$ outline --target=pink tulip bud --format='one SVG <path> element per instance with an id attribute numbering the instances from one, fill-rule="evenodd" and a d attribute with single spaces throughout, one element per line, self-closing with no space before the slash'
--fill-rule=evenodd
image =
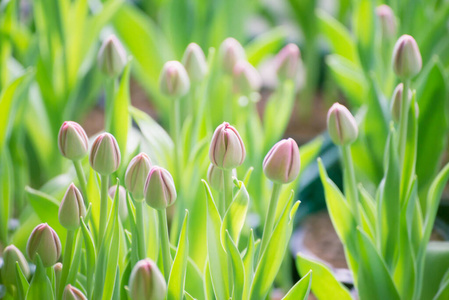
<path id="1" fill-rule="evenodd" d="M 263 170 L 265 174 L 271 181 L 284 184 L 291 182 L 296 179 L 299 173 L 300 167 L 300 156 L 298 147 L 296 143 L 293 139 L 289 138 L 280 141 L 273 146 L 266 156 L 263 162 Z"/>
<path id="2" fill-rule="evenodd" d="M 54 230 L 46 223 L 43 223 L 35 227 L 35 228 L 30 235 L 26 248 L 28 256 L 32 262 L 34 261 L 37 253 L 39 255 L 42 261 L 44 267 L 49 267 L 55 264 L 58 260 L 61 254 L 61 244 L 58 236 Z"/>
<path id="3" fill-rule="evenodd" d="M 207 180 L 209 184 L 213 189 L 217 191 L 221 191 L 223 188 L 223 170 L 220 169 L 213 164 L 211 163 L 209 166 L 207 174 Z M 236 169 L 232 169 L 232 174 L 235 178 L 237 176 Z"/>
<path id="4" fill-rule="evenodd" d="M 220 46 L 219 51 L 219 55 L 224 72 L 230 75 L 233 73 L 233 70 L 236 63 L 241 60 L 245 60 L 245 51 L 241 45 L 236 39 L 232 38 L 226 38 Z"/>
<path id="5" fill-rule="evenodd" d="M 415 40 L 412 36 L 408 35 L 402 35 L 398 40 L 394 48 L 393 53 L 392 61 L 393 69 L 397 76 L 404 79 L 409 79 L 417 75 L 420 71 L 422 67 L 422 60 L 420 52 L 417 44 Z"/>
<path id="6" fill-rule="evenodd" d="M 82 127 L 78 123 L 71 121 L 67 121 L 62 124 L 59 132 L 58 139 L 58 143 L 59 149 L 62 155 L 67 158 L 74 161 L 82 159 L 86 155 L 88 151 L 88 139 L 86 133 Z"/>
<path id="7" fill-rule="evenodd" d="M 128 216 L 127 197 L 127 196 L 125 188 L 121 186 L 119 186 L 119 216 L 123 223 L 127 218 Z M 111 198 L 114 199 L 116 193 L 117 185 L 114 185 L 109 188 L 108 193 Z"/>
<path id="8" fill-rule="evenodd" d="M 125 184 L 127 189 L 133 196 L 135 200 L 140 202 L 144 200 L 144 193 L 145 183 L 152 164 L 150 158 L 144 153 L 140 153 L 131 160 L 126 171 L 125 176 Z"/>
<path id="9" fill-rule="evenodd" d="M 297 74 L 299 66 L 300 55 L 300 51 L 297 45 L 290 43 L 283 48 L 277 55 L 275 59 L 276 67 L 276 72 L 280 80 L 284 80 L 289 79 L 294 80 Z"/>
<path id="10" fill-rule="evenodd" d="M 73 183 L 68 187 L 68 188 L 61 202 L 58 215 L 60 224 L 65 228 L 69 230 L 74 230 L 80 227 L 80 217 L 85 217 L 86 212 L 82 196 L 80 192 Z"/>
<path id="11" fill-rule="evenodd" d="M 69 284 L 65 287 L 62 299 L 65 300 L 87 300 L 87 297 L 78 289 Z"/>
<path id="12" fill-rule="evenodd" d="M 103 43 L 100 49 L 97 57 L 99 69 L 106 75 L 112 77 L 117 77 L 123 70 L 126 65 L 127 61 L 126 53 L 122 45 L 118 39 L 114 35 L 110 35 Z"/>
<path id="13" fill-rule="evenodd" d="M 204 78 L 207 73 L 208 68 L 205 55 L 200 46 L 194 43 L 190 43 L 187 47 L 183 57 L 182 62 L 187 72 L 189 77 L 192 82 L 201 82 Z"/>
<path id="14" fill-rule="evenodd" d="M 235 64 L 233 72 L 233 78 L 234 92 L 240 94 L 248 96 L 252 93 L 260 90 L 262 82 L 260 75 L 256 69 L 247 61 L 240 61 Z"/>
<path id="15" fill-rule="evenodd" d="M 176 61 L 167 61 L 164 66 L 159 79 L 160 88 L 161 92 L 167 96 L 174 98 L 178 98 L 186 95 L 190 88 L 190 82 L 189 77 L 185 68 L 180 62 Z"/>
<path id="16" fill-rule="evenodd" d="M 130 298 L 134 300 L 164 300 L 166 296 L 167 292 L 167 288 L 165 280 L 162 274 L 155 263 L 151 259 L 147 258 L 146 259 L 140 260 L 134 267 L 129 278 L 129 282 L 128 286 L 129 294 Z"/>
<path id="17" fill-rule="evenodd" d="M 396 37 L 397 26 L 396 23 L 395 17 L 392 9 L 387 5 L 384 4 L 379 6 L 376 9 L 376 13 L 379 19 L 379 21 L 381 28 L 382 33 L 382 37 L 385 38 L 391 39 Z"/>
<path id="18" fill-rule="evenodd" d="M 21 270 L 23 274 L 26 278 L 30 278 L 30 269 L 27 261 L 21 251 L 17 247 L 13 245 L 9 245 L 4 249 L 3 254 L 3 265 L 1 269 L 1 275 L 4 285 L 8 287 L 17 286 L 16 267 L 16 262 L 18 263 Z"/>
<path id="19" fill-rule="evenodd" d="M 91 167 L 97 172 L 102 175 L 109 175 L 116 171 L 119 168 L 121 159 L 120 152 L 117 142 L 113 135 L 109 133 L 104 133 L 99 135 L 93 143 L 89 159 Z"/>
<path id="20" fill-rule="evenodd" d="M 245 148 L 242 140 L 239 134 L 235 128 L 225 121 L 224 123 L 218 126 L 215 131 L 213 135 L 210 147 L 209 156 L 212 163 L 217 167 L 221 169 L 227 169 L 227 170 L 235 168 L 241 165 L 244 161 L 246 154 Z"/>
<path id="21" fill-rule="evenodd" d="M 157 166 L 153 166 L 150 170 L 146 181 L 145 188 L 145 199 L 148 205 L 155 209 L 159 210 L 163 210 L 172 205 L 176 201 L 177 195 L 176 190 L 172 176 L 167 170 L 161 167 Z"/>
<path id="22" fill-rule="evenodd" d="M 338 103 L 334 103 L 328 112 L 327 119 L 327 125 L 329 134 L 333 142 L 337 145 L 342 146 L 347 145 L 353 143 L 357 139 L 358 133 L 358 127 L 356 121 L 352 115 L 346 107 Z"/>

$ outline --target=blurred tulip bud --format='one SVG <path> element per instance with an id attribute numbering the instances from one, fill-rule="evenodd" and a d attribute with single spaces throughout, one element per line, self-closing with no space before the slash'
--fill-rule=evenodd
<path id="1" fill-rule="evenodd" d="M 105 75 L 112 77 L 117 77 L 123 70 L 127 62 L 126 53 L 122 45 L 118 39 L 114 35 L 110 35 L 103 43 L 99 51 L 97 59 L 99 68 Z"/>
<path id="2" fill-rule="evenodd" d="M 155 263 L 151 259 L 147 258 L 146 259 L 140 260 L 134 267 L 129 278 L 129 282 L 128 286 L 129 294 L 130 298 L 134 300 L 164 300 L 167 292 L 167 288 L 165 280 L 162 274 Z"/>
<path id="3" fill-rule="evenodd" d="M 55 280 L 56 286 L 59 286 L 62 273 L 62 267 L 63 267 L 62 263 L 58 262 L 53 266 L 55 274 Z"/>
<path id="4" fill-rule="evenodd" d="M 65 300 L 87 300 L 87 297 L 78 289 L 69 284 L 65 287 L 62 299 Z"/>
<path id="5" fill-rule="evenodd" d="M 87 154 L 88 150 L 88 138 L 84 130 L 78 123 L 71 121 L 67 121 L 62 124 L 59 132 L 58 139 L 58 143 L 59 149 L 62 155 L 67 158 L 74 161 L 79 160 Z"/>
<path id="6" fill-rule="evenodd" d="M 213 135 L 210 147 L 209 156 L 212 163 L 217 167 L 221 169 L 227 169 L 227 170 L 235 168 L 241 165 L 244 161 L 246 154 L 245 147 L 241 138 L 239 134 L 235 128 L 225 121 L 224 123 L 218 126 L 215 131 Z"/>
<path id="7" fill-rule="evenodd" d="M 277 55 L 275 59 L 276 67 L 276 72 L 280 80 L 284 80 L 289 79 L 294 80 L 298 72 L 300 55 L 300 51 L 297 45 L 290 43 L 283 48 Z"/>
<path id="8" fill-rule="evenodd" d="M 223 171 L 211 163 L 209 166 L 207 174 L 207 179 L 209 184 L 213 189 L 217 191 L 221 191 L 223 188 Z M 232 169 L 232 174 L 235 178 L 237 176 L 236 169 Z"/>
<path id="9" fill-rule="evenodd" d="M 121 186 L 119 186 L 119 216 L 123 223 L 127 218 L 128 216 L 127 197 L 126 199 L 127 196 L 125 188 Z M 111 198 L 114 199 L 116 193 L 117 185 L 114 185 L 109 188 L 108 193 Z"/>
<path id="10" fill-rule="evenodd" d="M 334 103 L 328 112 L 327 119 L 327 125 L 329 134 L 333 142 L 337 145 L 342 146 L 347 145 L 353 143 L 357 139 L 358 133 L 358 129 L 356 121 L 352 115 L 346 107 L 338 103 Z"/>
<path id="11" fill-rule="evenodd" d="M 300 156 L 298 147 L 296 142 L 293 139 L 289 138 L 280 141 L 273 146 L 266 156 L 263 162 L 263 170 L 267 178 L 274 182 L 285 184 L 291 182 L 296 179 L 299 173 L 300 167 Z"/>
<path id="12" fill-rule="evenodd" d="M 205 55 L 200 46 L 195 43 L 190 43 L 186 49 L 183 56 L 182 62 L 188 74 L 190 81 L 195 82 L 201 82 L 204 78 L 207 73 L 208 68 Z"/>
<path id="13" fill-rule="evenodd" d="M 144 153 L 140 153 L 131 160 L 126 171 L 125 176 L 125 184 L 127 189 L 133 196 L 135 201 L 144 201 L 144 193 L 145 183 L 152 164 L 150 158 Z"/>
<path id="14" fill-rule="evenodd" d="M 230 75 L 232 74 L 236 63 L 241 60 L 245 60 L 246 55 L 244 50 L 240 43 L 236 39 L 232 38 L 227 38 L 221 43 L 219 50 L 219 55 L 224 72 Z"/>
<path id="15" fill-rule="evenodd" d="M 235 64 L 233 72 L 233 76 L 234 92 L 247 96 L 254 92 L 258 92 L 261 87 L 262 81 L 259 73 L 249 62 L 245 61 L 240 61 Z"/>
<path id="16" fill-rule="evenodd" d="M 60 240 L 58 236 L 54 230 L 46 223 L 42 223 L 35 227 L 35 228 L 30 235 L 26 248 L 28 256 L 32 262 L 38 253 L 42 261 L 44 267 L 49 267 L 55 264 L 58 260 L 61 254 L 61 245 Z"/>
<path id="17" fill-rule="evenodd" d="M 376 13 L 379 19 L 380 24 L 382 33 L 382 37 L 386 38 L 391 39 L 396 37 L 397 26 L 396 23 L 395 16 L 391 8 L 387 5 L 384 4 L 379 6 L 376 9 Z"/>
<path id="18" fill-rule="evenodd" d="M 392 118 L 394 122 L 399 122 L 401 113 L 401 109 L 403 93 L 403 84 L 401 83 L 396 86 L 396 87 L 393 93 L 393 96 L 391 102 L 391 110 Z M 412 97 L 412 92 L 409 88 L 408 93 L 408 97 L 407 101 L 410 101 Z M 416 113 L 418 113 L 418 107 L 416 102 L 416 107 Z"/>
<path id="19" fill-rule="evenodd" d="M 116 171 L 119 167 L 121 158 L 120 151 L 116 140 L 114 136 L 109 133 L 103 133 L 98 136 L 94 142 L 92 146 L 90 155 L 89 159 L 91 167 L 97 172 L 102 175 L 109 175 Z"/>
<path id="20" fill-rule="evenodd" d="M 17 286 L 16 273 L 16 262 L 18 262 L 20 268 L 24 276 L 28 279 L 30 276 L 30 269 L 27 261 L 21 251 L 13 245 L 9 245 L 4 249 L 3 254 L 3 265 L 1 269 L 1 274 L 2 280 L 4 285 L 8 287 L 13 286 Z"/>
<path id="21" fill-rule="evenodd" d="M 76 230 L 80 225 L 80 217 L 85 217 L 86 211 L 84 204 L 82 195 L 76 186 L 72 183 L 68 188 L 60 204 L 59 211 L 58 215 L 60 224 L 65 228 L 69 230 Z"/>
<path id="22" fill-rule="evenodd" d="M 159 80 L 160 88 L 161 92 L 167 96 L 174 98 L 178 98 L 186 95 L 190 88 L 190 82 L 189 77 L 185 68 L 180 62 L 176 61 L 167 61 L 162 70 Z"/>
<path id="23" fill-rule="evenodd" d="M 393 52 L 392 63 L 394 71 L 398 77 L 405 79 L 409 79 L 417 75 L 420 71 L 422 67 L 422 60 L 420 52 L 417 44 L 415 40 L 412 36 L 408 35 L 402 35 L 398 40 L 395 45 Z"/>
<path id="24" fill-rule="evenodd" d="M 157 166 L 153 166 L 150 170 L 146 181 L 145 188 L 145 199 L 148 205 L 155 209 L 159 210 L 163 210 L 172 205 L 176 201 L 177 195 L 176 190 L 172 176 L 167 170 L 161 167 Z"/>

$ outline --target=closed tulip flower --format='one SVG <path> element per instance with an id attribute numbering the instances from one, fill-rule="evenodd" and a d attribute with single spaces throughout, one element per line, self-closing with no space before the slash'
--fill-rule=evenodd
<path id="1" fill-rule="evenodd" d="M 167 288 L 165 280 L 162 274 L 155 263 L 151 259 L 147 258 L 139 261 L 134 267 L 129 278 L 129 282 L 128 286 L 129 294 L 130 298 L 134 300 L 161 300 L 165 299 L 167 292 Z"/>
<path id="2" fill-rule="evenodd" d="M 135 200 L 140 202 L 144 200 L 144 193 L 145 183 L 152 164 L 150 158 L 144 153 L 140 153 L 131 160 L 126 171 L 125 176 L 125 184 L 127 189 L 133 196 Z"/>
<path id="3" fill-rule="evenodd" d="M 111 35 L 104 41 L 100 49 L 97 57 L 99 69 L 106 75 L 111 77 L 115 77 L 119 75 L 123 70 L 127 62 L 126 53 L 122 45 L 115 35 Z"/>
<path id="4" fill-rule="evenodd" d="M 233 83 L 235 92 L 247 96 L 254 92 L 256 92 L 260 90 L 262 82 L 260 75 L 256 69 L 247 61 L 240 61 L 235 64 L 233 71 Z"/>
<path id="5" fill-rule="evenodd" d="M 200 46 L 195 43 L 190 43 L 186 49 L 183 57 L 182 62 L 187 72 L 189 77 L 192 82 L 201 82 L 207 74 L 208 68 L 205 55 Z"/>
<path id="6" fill-rule="evenodd" d="M 209 156 L 212 163 L 217 167 L 223 169 L 229 170 L 237 167 L 241 165 L 244 161 L 246 155 L 246 151 L 242 140 L 239 134 L 235 128 L 225 121 L 224 123 L 218 126 L 215 131 L 213 135 L 210 147 Z"/>
<path id="7" fill-rule="evenodd" d="M 90 164 L 95 171 L 102 175 L 109 175 L 116 171 L 119 167 L 121 158 L 120 151 L 116 139 L 109 133 L 104 133 L 99 135 L 93 143 L 89 159 Z"/>
<path id="8" fill-rule="evenodd" d="M 338 103 L 334 103 L 328 112 L 327 119 L 327 125 L 329 134 L 333 142 L 337 145 L 342 146 L 347 145 L 353 143 L 357 139 L 358 133 L 358 127 L 356 121 L 352 115 L 346 107 Z"/>
<path id="9" fill-rule="evenodd" d="M 69 284 L 65 287 L 63 294 L 63 300 L 87 300 L 87 298 L 80 290 Z"/>
<path id="10" fill-rule="evenodd" d="M 300 167 L 300 156 L 298 147 L 296 143 L 293 139 L 289 138 L 280 141 L 273 146 L 266 156 L 263 162 L 263 170 L 265 174 L 271 181 L 284 184 L 291 182 L 296 179 L 299 173 Z"/>
<path id="11" fill-rule="evenodd" d="M 54 230 L 46 223 L 44 223 L 35 227 L 35 228 L 30 235 L 26 248 L 28 256 L 32 262 L 35 260 L 36 254 L 40 254 L 39 255 L 42 261 L 44 267 L 49 267 L 55 264 L 58 260 L 61 254 L 61 244 L 58 236 Z"/>
<path id="12" fill-rule="evenodd" d="M 80 225 L 80 217 L 85 217 L 86 213 L 86 210 L 84 205 L 83 198 L 80 192 L 73 183 L 68 187 L 68 188 L 61 202 L 58 215 L 60 224 L 65 228 L 69 230 L 76 230 Z"/>
<path id="13" fill-rule="evenodd" d="M 245 51 L 241 45 L 236 39 L 232 38 L 227 38 L 221 43 L 219 50 L 219 55 L 222 66 L 224 72 L 230 75 L 233 73 L 234 67 L 237 62 L 241 60 L 245 60 Z"/>
<path id="14" fill-rule="evenodd" d="M 67 121 L 62 124 L 59 132 L 58 139 L 58 146 L 60 151 L 63 156 L 69 159 L 74 161 L 82 159 L 86 155 L 88 151 L 88 138 L 84 130 L 78 123 L 71 121 Z"/>
<path id="15" fill-rule="evenodd" d="M 18 263 L 21 270 L 25 277 L 28 278 L 30 277 L 30 269 L 27 261 L 21 251 L 17 247 L 13 245 L 9 245 L 4 249 L 3 254 L 3 265 L 1 269 L 1 275 L 4 285 L 8 287 L 17 285 L 16 268 L 16 262 Z"/>
<path id="16" fill-rule="evenodd" d="M 290 43 L 283 48 L 277 55 L 275 59 L 276 67 L 276 71 L 277 75 L 280 80 L 284 80 L 289 79 L 293 80 L 296 76 L 298 71 L 300 56 L 300 51 L 297 45 Z"/>
<path id="17" fill-rule="evenodd" d="M 409 79 L 417 75 L 420 71 L 422 67 L 422 60 L 420 52 L 417 44 L 415 40 L 412 36 L 408 35 L 402 35 L 398 40 L 395 45 L 393 52 L 392 63 L 394 71 L 398 77 L 405 79 Z"/>
<path id="18" fill-rule="evenodd" d="M 397 27 L 397 26 L 394 14 L 392 8 L 387 5 L 384 4 L 379 6 L 376 9 L 376 13 L 378 17 L 382 32 L 382 36 L 389 39 L 394 38 L 396 37 Z"/>
<path id="19" fill-rule="evenodd" d="M 159 79 L 159 83 L 161 92 L 167 96 L 174 98 L 178 98 L 186 95 L 190 88 L 190 82 L 189 77 L 185 68 L 180 62 L 176 61 L 167 61 L 164 66 Z"/>
<path id="20" fill-rule="evenodd" d="M 145 188 L 145 199 L 147 204 L 153 208 L 158 210 L 162 210 L 172 205 L 176 201 L 177 195 L 173 179 L 170 173 L 165 169 L 161 167 L 155 166 L 151 168 L 146 181 Z"/>
<path id="21" fill-rule="evenodd" d="M 109 188 L 108 193 L 112 200 L 113 198 L 114 200 L 116 194 L 117 186 L 119 187 L 119 216 L 123 223 L 124 222 L 128 216 L 127 197 L 126 199 L 127 195 L 125 188 L 121 186 L 115 185 L 114 185 Z"/>

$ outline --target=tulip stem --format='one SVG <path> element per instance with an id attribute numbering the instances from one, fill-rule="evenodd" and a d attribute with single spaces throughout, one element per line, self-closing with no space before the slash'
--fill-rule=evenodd
<path id="1" fill-rule="evenodd" d="M 143 201 L 135 201 L 136 209 L 136 220 L 137 226 L 138 242 L 139 260 L 144 259 L 146 256 L 145 242 L 144 229 L 145 231 L 144 222 L 144 217 L 143 213 L 145 206 L 144 207 L 145 202 Z"/>
<path id="2" fill-rule="evenodd" d="M 224 197 L 223 201 L 224 203 L 223 218 L 225 214 L 232 201 L 232 174 L 232 170 L 227 170 L 223 169 L 223 185 Z"/>
<path id="3" fill-rule="evenodd" d="M 166 214 L 166 210 L 164 209 L 162 210 L 157 210 L 158 214 L 159 228 L 159 232 L 161 239 L 162 255 L 164 271 L 164 276 L 167 282 L 168 282 L 169 277 L 171 269 L 172 262 L 172 258 L 170 252 L 170 248 L 168 232 L 168 227 Z"/>
<path id="4" fill-rule="evenodd" d="M 344 176 L 348 177 L 344 181 L 347 185 L 347 198 L 349 198 L 349 202 L 352 209 L 353 214 L 357 224 L 361 225 L 361 221 L 358 206 L 358 194 L 353 163 L 351 153 L 350 145 L 346 145 L 341 147 L 343 159 L 344 169 Z"/>
<path id="5" fill-rule="evenodd" d="M 261 245 L 259 253 L 259 260 L 262 256 L 263 252 L 264 252 L 271 237 L 272 231 L 274 226 L 277 206 L 278 201 L 282 187 L 282 183 L 273 183 L 272 195 L 269 204 L 269 208 L 268 208 L 265 222 L 263 232 Z"/>
<path id="6" fill-rule="evenodd" d="M 404 165 L 405 151 L 407 139 L 408 113 L 410 104 L 408 100 L 408 92 L 410 84 L 410 80 L 403 80 L 403 90 L 400 109 L 400 113 L 399 136 L 399 153 L 400 157 L 401 167 Z"/>
<path id="7" fill-rule="evenodd" d="M 222 189 L 219 193 L 219 199 L 218 208 L 221 216 L 224 218 L 225 212 L 225 194 L 223 190 Z"/>
<path id="8" fill-rule="evenodd" d="M 107 219 L 108 205 L 108 186 L 109 176 L 107 175 L 101 175 L 101 180 L 100 209 L 100 214 L 99 235 L 99 244 L 100 246 L 102 242 L 104 237 L 106 226 Z M 97 248 L 100 249 L 100 247 Z"/>
<path id="9" fill-rule="evenodd" d="M 73 247 L 73 243 L 75 236 L 75 231 L 73 230 L 67 230 L 67 235 L 65 248 L 64 255 L 63 259 L 62 272 L 59 285 L 58 295 L 58 299 L 62 299 L 62 295 L 70 269 Z"/>
<path id="10" fill-rule="evenodd" d="M 81 161 L 79 160 L 75 160 L 77 161 L 73 161 L 74 166 L 76 171 L 77 176 L 80 186 L 83 195 L 84 203 L 84 204 L 86 208 L 88 207 L 88 203 L 87 186 L 85 175 L 83 170 Z"/>

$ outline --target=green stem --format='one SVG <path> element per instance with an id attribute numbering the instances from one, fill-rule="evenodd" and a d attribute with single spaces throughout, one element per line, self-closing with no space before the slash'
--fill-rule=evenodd
<path id="1" fill-rule="evenodd" d="M 60 280 L 58 294 L 58 299 L 62 299 L 62 294 L 66 284 L 66 281 L 68 277 L 70 269 L 71 264 L 71 260 L 73 248 L 73 243 L 75 235 L 75 231 L 73 230 L 67 230 L 67 234 L 66 243 L 63 260 L 61 279 Z"/>
<path id="2" fill-rule="evenodd" d="M 273 188 L 271 197 L 269 205 L 264 226 L 262 240 L 260 249 L 259 254 L 259 259 L 261 258 L 263 253 L 266 248 L 268 243 L 271 236 L 275 221 L 275 218 L 278 200 L 281 192 L 282 184 L 278 183 L 273 183 Z"/>
<path id="3" fill-rule="evenodd" d="M 225 207 L 225 195 L 223 190 L 222 189 L 219 193 L 219 199 L 218 208 L 221 216 L 224 218 L 225 212 L 226 212 Z"/>
<path id="4" fill-rule="evenodd" d="M 111 131 L 112 117 L 113 111 L 114 97 L 116 89 L 116 78 L 111 78 L 107 77 L 105 81 L 105 131 L 109 132 Z"/>
<path id="5" fill-rule="evenodd" d="M 401 166 L 403 168 L 405 161 L 404 162 L 405 156 L 405 151 L 407 139 L 408 114 L 410 104 L 408 100 L 408 92 L 410 84 L 410 80 L 403 80 L 403 90 L 402 97 L 400 114 L 399 135 L 399 151 Z"/>
<path id="6" fill-rule="evenodd" d="M 78 161 L 73 161 L 74 166 L 76 171 L 77 176 L 80 186 L 82 194 L 83 194 L 84 202 L 86 208 L 88 207 L 88 203 L 87 184 L 84 172 L 82 166 L 82 164 L 80 160 L 76 160 Z"/>
<path id="7" fill-rule="evenodd" d="M 228 208 L 232 201 L 232 170 L 223 170 L 223 184 L 224 202 L 224 208 L 223 217 L 226 212 Z"/>
<path id="8" fill-rule="evenodd" d="M 106 226 L 107 219 L 108 205 L 108 186 L 109 176 L 107 175 L 101 175 L 101 184 L 100 205 L 100 214 L 99 235 L 99 245 L 101 245 L 104 237 Z M 100 249 L 100 247 L 97 248 Z"/>
<path id="9" fill-rule="evenodd" d="M 162 255 L 164 271 L 164 276 L 167 282 L 168 282 L 169 277 L 172 263 L 172 257 L 171 257 L 169 240 L 168 231 L 168 227 L 166 214 L 166 210 L 165 209 L 163 210 L 157 210 L 158 214 L 159 232 L 161 239 Z"/>
<path id="10" fill-rule="evenodd" d="M 357 186 L 355 177 L 355 173 L 352 159 L 351 154 L 350 145 L 346 145 L 341 147 L 342 150 L 343 162 L 346 173 L 348 177 L 344 182 L 348 185 L 347 189 L 348 193 L 347 198 L 349 198 L 349 201 L 352 211 L 357 222 L 360 226 L 361 224 L 360 216 L 358 206 L 358 197 Z"/>
<path id="11" fill-rule="evenodd" d="M 138 240 L 138 246 L 139 260 L 144 259 L 146 256 L 145 241 L 145 237 L 144 233 L 145 229 L 144 224 L 144 217 L 145 201 L 135 201 L 136 209 L 136 217 Z"/>

